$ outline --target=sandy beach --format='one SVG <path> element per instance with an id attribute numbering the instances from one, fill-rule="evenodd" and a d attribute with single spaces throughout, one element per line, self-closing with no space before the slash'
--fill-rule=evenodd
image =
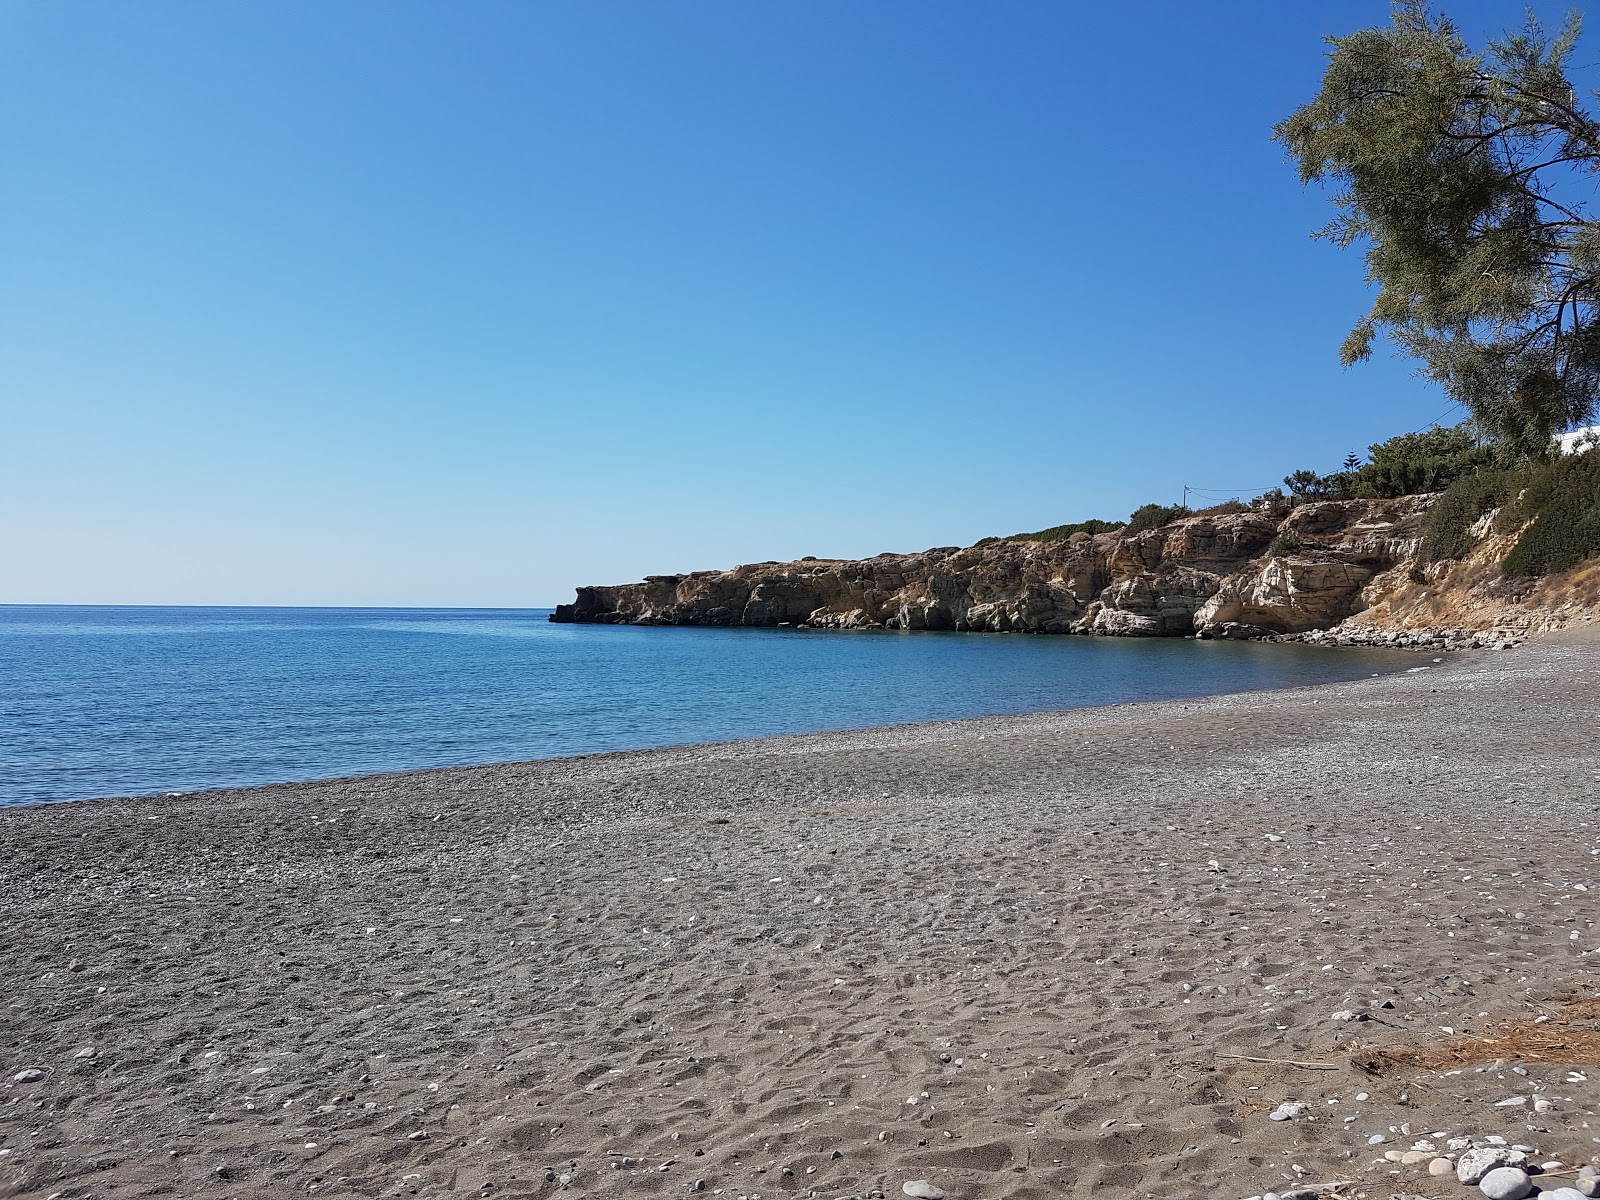
<path id="1" fill-rule="evenodd" d="M 0 1195 L 17 1197 L 552 1196 L 870 1197 L 924 1179 L 956 1200 L 984 1197 L 1245 1197 L 1300 1188 L 1353 1197 L 1479 1195 L 1426 1165 L 1456 1137 L 1499 1137 L 1575 1167 L 1600 1153 L 1600 1073 L 1594 1026 L 1570 1000 L 1600 992 L 1600 639 L 1550 634 L 1513 651 L 1417 657 L 1418 671 L 1321 688 L 180 796 L 0 810 Z M 1572 1046 L 1525 1063 L 1486 1052 L 1428 1066 L 1441 1047 L 1541 1017 Z"/>

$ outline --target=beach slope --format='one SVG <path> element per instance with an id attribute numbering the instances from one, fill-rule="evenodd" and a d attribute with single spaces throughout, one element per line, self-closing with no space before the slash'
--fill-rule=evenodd
<path id="1" fill-rule="evenodd" d="M 1468 1195 L 1454 1179 L 1429 1177 L 1418 1141 L 1497 1135 L 1573 1165 L 1600 1151 L 1595 1084 L 1568 1075 L 1588 1054 L 1565 1001 L 1599 984 L 1600 644 L 1564 633 L 1513 650 L 1417 659 L 1425 670 L 1321 688 L 183 796 L 0 810 L 0 1196 L 262 1196 L 867 1196 L 926 1179 L 953 1198 L 1240 1196 L 1350 1180 L 1346 1195 Z M 1370 1050 L 1436 1049 L 1509 1019 L 1543 1017 L 1576 1033 L 1554 1062 L 1391 1063 Z"/>

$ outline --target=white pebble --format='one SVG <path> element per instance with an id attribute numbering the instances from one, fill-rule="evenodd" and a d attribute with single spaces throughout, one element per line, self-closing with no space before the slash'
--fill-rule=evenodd
<path id="1" fill-rule="evenodd" d="M 1492 1200 L 1523 1200 L 1532 1190 L 1532 1182 L 1527 1173 L 1516 1167 L 1499 1167 L 1487 1173 L 1480 1182 L 1479 1187 L 1481 1192 Z"/>

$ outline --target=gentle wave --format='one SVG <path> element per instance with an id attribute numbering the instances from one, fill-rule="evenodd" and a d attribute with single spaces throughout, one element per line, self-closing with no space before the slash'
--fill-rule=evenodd
<path id="1" fill-rule="evenodd" d="M 549 625 L 546 610 L 383 610 L 79 608 L 9 606 L 0 614 L 0 805 L 223 787 L 1095 705 L 1319 683 L 1417 666 L 1411 654 L 1241 643 L 1000 635 Z"/>

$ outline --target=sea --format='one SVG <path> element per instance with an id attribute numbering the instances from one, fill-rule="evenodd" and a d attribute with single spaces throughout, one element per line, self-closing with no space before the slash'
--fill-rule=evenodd
<path id="1" fill-rule="evenodd" d="M 1252 643 L 959 633 L 616 626 L 549 624 L 549 610 L 480 610 L 11 606 L 0 606 L 0 806 L 211 789 L 948 719 L 1034 712 L 1341 681 L 1418 666 L 1407 652 Z"/>

